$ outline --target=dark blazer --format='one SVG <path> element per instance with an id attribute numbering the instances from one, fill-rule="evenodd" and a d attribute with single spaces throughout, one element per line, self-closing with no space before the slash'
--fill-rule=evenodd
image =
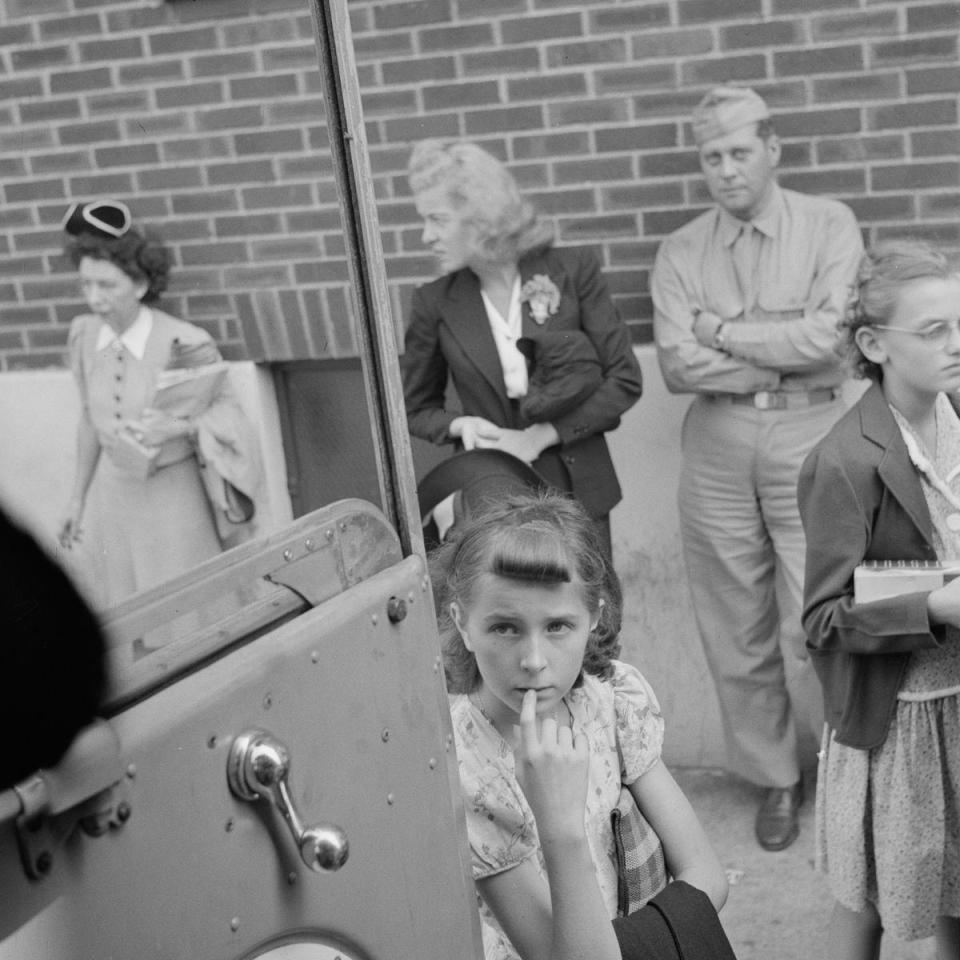
<path id="1" fill-rule="evenodd" d="M 528 304 L 523 305 L 523 336 L 535 336 L 538 330 L 582 330 L 590 338 L 603 366 L 603 382 L 578 408 L 552 421 L 561 442 L 545 452 L 531 465 L 551 483 L 574 494 L 593 518 L 604 517 L 622 496 L 603 433 L 618 426 L 621 415 L 641 396 L 641 375 L 626 328 L 615 310 L 595 255 L 584 248 L 551 248 L 525 256 L 519 263 L 521 284 L 537 274 L 547 274 L 561 292 L 558 310 L 542 327 L 533 320 Z M 519 404 L 506 396 L 501 365 L 480 293 L 479 279 L 466 267 L 420 287 L 413 295 L 403 358 L 405 400 L 410 433 L 437 444 L 449 443 L 448 424 L 461 413 L 444 407 L 448 375 L 460 399 L 463 414 L 483 417 L 504 428 L 523 429 L 531 424 L 520 413 Z"/>
<path id="2" fill-rule="evenodd" d="M 798 488 L 799 506 L 807 542 L 803 621 L 814 667 L 823 686 L 827 721 L 841 744 L 869 750 L 885 741 L 910 653 L 914 650 L 938 646 L 945 641 L 944 627 L 930 625 L 924 592 L 855 605 L 853 597 L 854 568 L 861 562 L 876 560 L 937 560 L 932 541 L 932 524 L 924 495 L 901 434 L 879 385 L 875 382 L 810 453 L 801 469 Z"/>

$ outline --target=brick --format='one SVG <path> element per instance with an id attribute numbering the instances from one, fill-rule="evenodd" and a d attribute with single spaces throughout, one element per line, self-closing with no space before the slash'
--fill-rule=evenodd
<path id="1" fill-rule="evenodd" d="M 657 3 L 648 1 L 641 4 L 590 11 L 586 14 L 590 33 L 643 31 L 652 27 L 670 25 L 670 5 L 665 2 Z"/>
<path id="2" fill-rule="evenodd" d="M 823 102 L 836 102 L 849 101 L 860 102 L 866 100 L 895 100 L 901 97 L 901 75 L 896 72 L 878 74 L 867 73 L 823 79 L 815 78 L 812 82 L 813 100 Z"/>
<path id="3" fill-rule="evenodd" d="M 512 154 L 517 160 L 534 159 L 551 159 L 556 156 L 565 155 L 589 154 L 590 150 L 589 136 L 586 131 L 574 131 L 570 132 L 533 134 L 515 137 L 512 141 Z"/>
<path id="4" fill-rule="evenodd" d="M 885 42 L 878 42 L 871 45 L 871 59 L 874 66 L 890 65 L 927 64 L 935 60 L 943 60 L 955 62 L 957 58 L 957 38 L 953 36 L 945 36 Z"/>
<path id="5" fill-rule="evenodd" d="M 432 29 L 425 29 L 420 32 L 420 48 L 424 53 L 440 52 L 477 47 L 485 47 L 496 46 L 492 31 L 492 25 L 488 23 L 476 23 L 459 26 L 455 26 Z"/>
<path id="6" fill-rule="evenodd" d="M 271 288 L 290 286 L 291 282 L 291 277 L 285 265 L 279 264 L 262 265 L 254 264 L 250 265 L 239 265 L 223 271 L 223 282 L 228 287 L 248 288 L 252 287 Z"/>
<path id="7" fill-rule="evenodd" d="M 597 129 L 594 133 L 598 153 L 658 149 L 678 146 L 678 126 L 674 123 L 662 123 L 660 124 L 632 124 L 622 127 Z"/>
<path id="8" fill-rule="evenodd" d="M 520 106 L 518 107 L 505 107 L 501 109 L 469 111 L 464 114 L 464 131 L 469 136 L 515 130 L 527 131 L 533 129 L 542 129 L 544 125 L 542 112 L 540 108 L 532 106 Z"/>
<path id="9" fill-rule="evenodd" d="M 40 77 L 16 77 L 12 79 L 0 81 L 0 99 L 18 100 L 28 98 L 42 97 L 46 94 Z"/>
<path id="10" fill-rule="evenodd" d="M 912 238 L 925 240 L 932 244 L 950 247 L 956 247 L 960 241 L 960 229 L 954 223 L 944 224 L 917 224 L 910 224 L 909 233 Z M 877 240 L 902 237 L 904 227 L 900 226 L 895 227 L 879 227 L 876 231 Z"/>
<path id="11" fill-rule="evenodd" d="M 44 259 L 36 257 L 22 257 L 0 258 L 0 275 L 16 278 L 26 274 L 37 274 L 43 271 Z M 49 299 L 49 293 L 45 292 L 42 296 L 34 299 Z"/>
<path id="12" fill-rule="evenodd" d="M 409 29 L 417 26 L 448 22 L 452 19 L 450 0 L 394 0 L 394 2 L 380 4 L 373 8 L 373 20 L 375 29 L 384 31 L 388 30 Z"/>
<path id="13" fill-rule="evenodd" d="M 960 155 L 960 130 L 954 129 L 944 130 L 920 131 L 911 134 L 911 154 L 915 157 L 938 156 L 948 155 L 953 156 Z"/>
<path id="14" fill-rule="evenodd" d="M 906 103 L 872 107 L 867 110 L 867 124 L 869 129 L 880 129 L 957 124 L 957 99 L 925 101 L 914 100 Z"/>
<path id="15" fill-rule="evenodd" d="M 257 69 L 257 62 L 253 51 L 209 54 L 189 58 L 190 74 L 194 77 L 207 77 L 255 73 Z"/>
<path id="16" fill-rule="evenodd" d="M 803 0 L 803 11 L 807 13 L 820 10 L 857 7 L 860 0 Z M 773 14 L 796 14 L 798 10 L 796 0 L 773 0 Z"/>
<path id="17" fill-rule="evenodd" d="M 20 118 L 23 123 L 48 123 L 56 121 L 79 119 L 81 112 L 81 105 L 79 99 L 69 98 L 58 98 L 19 103 L 19 110 Z"/>
<path id="18" fill-rule="evenodd" d="M 140 31 L 156 27 L 174 25 L 175 21 L 170 5 L 165 4 L 157 6 L 140 6 L 107 12 L 108 31 L 112 33 L 119 33 L 131 31 Z"/>
<path id="19" fill-rule="evenodd" d="M 586 184 L 601 181 L 615 181 L 629 179 L 632 175 L 632 160 L 628 157 L 610 157 L 573 161 L 561 161 L 553 164 L 554 181 L 557 185 Z"/>
<path id="20" fill-rule="evenodd" d="M 415 112 L 417 108 L 416 93 L 412 90 L 395 90 L 378 93 L 366 93 L 362 100 L 365 117 L 382 116 L 388 116 Z M 423 91 L 425 99 L 427 91 Z M 442 110 L 442 105 L 437 108 Z"/>
<path id="21" fill-rule="evenodd" d="M 198 131 L 204 132 L 247 127 L 262 127 L 264 122 L 262 111 L 258 105 L 229 107 L 199 111 L 195 114 L 196 126 Z"/>
<path id="22" fill-rule="evenodd" d="M 454 59 L 450 57 L 437 56 L 420 58 L 409 60 L 395 60 L 382 63 L 381 67 L 385 84 L 405 84 L 430 81 L 452 80 L 456 75 L 456 67 Z"/>
<path id="23" fill-rule="evenodd" d="M 565 214 L 588 214 L 594 212 L 596 207 L 596 202 L 593 190 L 589 189 L 529 191 L 525 194 L 540 214 L 547 216 L 555 216 Z"/>
<path id="24" fill-rule="evenodd" d="M 677 6 L 680 24 L 705 21 L 710 22 L 728 19 L 745 20 L 753 23 L 762 19 L 762 0 L 679 0 Z"/>
<path id="25" fill-rule="evenodd" d="M 532 16 L 503 21 L 500 26 L 503 43 L 510 45 L 533 42 L 540 43 L 546 40 L 554 40 L 571 37 L 579 37 L 583 35 L 583 23 L 579 13 L 564 13 L 545 16 Z"/>
<path id="26" fill-rule="evenodd" d="M 858 221 L 862 223 L 895 219 L 910 220 L 914 219 L 916 206 L 914 196 L 907 194 L 902 195 L 878 196 L 845 196 L 840 198 L 852 209 Z"/>
<path id="27" fill-rule="evenodd" d="M 50 91 L 55 95 L 68 92 L 75 93 L 92 90 L 110 89 L 111 83 L 110 72 L 108 68 L 96 68 L 84 70 L 56 71 L 50 74 Z"/>
<path id="28" fill-rule="evenodd" d="M 0 157 L 0 177 L 20 177 L 28 175 L 28 169 L 25 159 L 21 157 Z M 34 173 L 38 172 L 35 166 L 35 158 L 31 158 L 31 163 Z"/>
<path id="29" fill-rule="evenodd" d="M 205 316 L 220 316 L 232 312 L 232 300 L 227 294 L 206 294 L 195 296 L 188 296 L 186 300 L 188 313 L 192 317 Z"/>
<path id="30" fill-rule="evenodd" d="M 626 60 L 627 52 L 626 40 L 622 38 L 550 45 L 546 48 L 547 64 L 550 68 L 561 69 L 584 65 L 621 63 Z"/>
<path id="31" fill-rule="evenodd" d="M 606 214 L 601 215 L 571 218 L 562 218 L 559 223 L 559 236 L 564 242 L 579 243 L 591 240 L 603 241 L 612 237 L 638 236 L 637 216 L 627 214 Z"/>
<path id="32" fill-rule="evenodd" d="M 515 47 L 499 50 L 463 54 L 462 60 L 464 73 L 467 76 L 492 73 L 498 76 L 506 74 L 538 70 L 540 65 L 538 49 L 532 47 Z"/>
<path id="33" fill-rule="evenodd" d="M 218 236 L 226 238 L 236 236 L 240 237 L 261 236 L 283 232 L 283 221 L 278 213 L 260 213 L 217 217 L 214 221 L 214 228 Z"/>
<path id="34" fill-rule="evenodd" d="M 523 11 L 527 9 L 527 0 L 459 0 L 457 8 L 460 19 L 468 19 L 489 17 L 492 13 L 503 14 Z"/>
<path id="35" fill-rule="evenodd" d="M 120 196 L 127 195 L 133 192 L 133 177 L 127 173 L 113 173 L 92 175 L 69 178 L 69 196 Z"/>
<path id="36" fill-rule="evenodd" d="M 216 31 L 213 26 L 185 30 L 167 29 L 161 32 L 148 34 L 147 40 L 150 56 L 161 56 L 170 54 L 181 55 L 189 52 L 215 49 L 217 45 Z"/>
<path id="37" fill-rule="evenodd" d="M 783 171 L 779 179 L 784 186 L 804 193 L 817 194 L 834 194 L 842 192 L 863 193 L 866 189 L 866 174 L 862 168 L 843 167 L 834 169 L 821 169 L 803 172 Z"/>
<path id="38" fill-rule="evenodd" d="M 214 191 L 208 190 L 200 193 L 176 193 L 171 196 L 171 206 L 173 214 L 185 214 L 214 213 L 237 210 L 239 206 L 237 194 L 232 190 L 224 190 Z"/>
<path id="39" fill-rule="evenodd" d="M 930 6 L 910 5 L 907 10 L 907 30 L 911 33 L 946 31 L 956 32 L 960 27 L 960 6 L 953 2 L 928 5 Z"/>
<path id="40" fill-rule="evenodd" d="M 246 242 L 214 242 L 209 240 L 203 244 L 183 245 L 182 250 L 184 262 L 197 266 L 206 266 L 242 263 L 249 260 Z"/>
<path id="41" fill-rule="evenodd" d="M 313 202 L 310 186 L 306 184 L 281 184 L 275 186 L 252 188 L 246 188 L 241 191 L 244 207 L 251 210 L 264 208 L 297 207 L 306 207 L 311 206 Z"/>
<path id="42" fill-rule="evenodd" d="M 412 35 L 408 33 L 398 33 L 367 37 L 355 37 L 353 46 L 356 59 L 361 63 L 366 60 L 380 60 L 387 57 L 394 57 L 413 53 Z"/>
<path id="43" fill-rule="evenodd" d="M 109 147 L 95 150 L 94 154 L 98 167 L 105 168 L 117 166 L 137 166 L 159 162 L 159 150 L 156 144 L 150 143 L 129 145 L 116 144 Z"/>
<path id="44" fill-rule="evenodd" d="M 646 211 L 641 214 L 644 236 L 665 236 L 673 232 L 703 212 L 703 209 L 686 207 L 678 210 L 656 211 Z"/>
<path id="45" fill-rule="evenodd" d="M 921 219 L 933 219 L 946 217 L 955 218 L 960 212 L 960 193 L 939 193 L 938 194 L 924 195 L 918 198 Z"/>
<path id="46" fill-rule="evenodd" d="M 898 14 L 896 9 L 825 15 L 812 19 L 812 33 L 815 41 L 828 41 L 840 39 L 858 39 L 886 34 L 897 35 L 900 30 Z"/>
<path id="47" fill-rule="evenodd" d="M 805 142 L 801 143 L 783 142 L 781 146 L 781 157 L 780 166 L 785 168 L 809 166 L 812 161 L 812 153 L 810 144 Z"/>
<path id="48" fill-rule="evenodd" d="M 657 58 L 672 58 L 691 57 L 713 52 L 715 48 L 713 35 L 710 30 L 697 28 L 671 31 L 660 31 L 643 34 L 631 38 L 631 59 L 642 61 Z"/>
<path id="49" fill-rule="evenodd" d="M 272 160 L 264 159 L 208 166 L 206 171 L 208 180 L 211 186 L 247 183 L 272 183 L 276 180 Z"/>
<path id="50" fill-rule="evenodd" d="M 273 154 L 287 152 L 301 152 L 304 148 L 303 132 L 298 128 L 279 129 L 275 128 L 267 131 L 252 133 L 239 133 L 234 135 L 233 139 L 236 153 L 241 156 L 253 154 L 268 153 Z"/>
<path id="51" fill-rule="evenodd" d="M 817 162 L 824 165 L 848 162 L 853 163 L 861 163 L 882 160 L 892 160 L 904 157 L 906 148 L 903 135 L 888 135 L 884 136 L 862 136 L 824 140 L 817 144 Z"/>
<path id="52" fill-rule="evenodd" d="M 37 353 L 41 350 L 67 346 L 68 328 L 62 327 L 39 326 L 25 330 L 28 350 L 32 353 Z"/>
<path id="53" fill-rule="evenodd" d="M 33 218 L 31 209 L 27 207 L 14 207 L 8 203 L 0 207 L 0 229 L 7 229 L 33 226 L 35 222 Z"/>
<path id="54" fill-rule="evenodd" d="M 136 174 L 138 188 L 144 190 L 169 190 L 184 189 L 203 186 L 203 180 L 200 168 L 196 166 L 176 166 L 174 167 L 158 167 L 150 169 L 137 169 Z"/>
<path id="55" fill-rule="evenodd" d="M 132 118 L 124 121 L 124 136 L 128 139 L 135 139 L 141 137 L 159 138 L 171 135 L 182 135 L 188 132 L 190 125 L 190 117 L 186 112 L 174 113 L 170 112 L 164 113 L 156 112 L 148 117 L 138 118 Z"/>
<path id="56" fill-rule="evenodd" d="M 31 22 L 7 25 L 0 24 L 0 47 L 8 47 L 19 45 L 34 44 L 36 40 L 34 29 L 35 24 Z"/>
<path id="57" fill-rule="evenodd" d="M 795 111 L 776 116 L 777 132 L 782 136 L 794 137 L 805 136 L 822 136 L 858 132 L 861 128 L 860 110 L 852 108 L 831 109 L 805 111 Z"/>
<path id="58" fill-rule="evenodd" d="M 659 87 L 675 87 L 677 81 L 673 64 L 664 64 L 641 65 L 610 70 L 597 70 L 594 76 L 595 92 L 600 96 L 619 93 L 629 93 Z"/>
<path id="59" fill-rule="evenodd" d="M 6 183 L 5 188 L 5 203 L 27 203 L 39 200 L 59 199 L 64 196 L 64 182 L 60 179 L 44 179 L 18 183 Z"/>
<path id="60" fill-rule="evenodd" d="M 99 63 L 138 59 L 144 57 L 144 47 L 141 36 L 131 36 L 114 39 L 100 39 L 92 41 L 87 41 L 79 43 L 80 59 L 83 63 Z"/>
<path id="61" fill-rule="evenodd" d="M 719 32 L 721 48 L 725 50 L 760 47 L 792 45 L 805 42 L 802 22 L 798 20 L 782 20 L 722 27 Z"/>
<path id="62" fill-rule="evenodd" d="M 582 71 L 574 73 L 544 73 L 538 76 L 507 80 L 507 99 L 511 103 L 527 100 L 540 101 L 571 96 L 583 97 L 588 94 L 586 77 Z"/>
<path id="63" fill-rule="evenodd" d="M 297 95 L 297 76 L 292 73 L 259 77 L 247 77 L 229 80 L 230 100 L 238 100 L 253 99 L 263 101 Z"/>
<path id="64" fill-rule="evenodd" d="M 579 125 L 589 123 L 604 124 L 611 123 L 622 124 L 630 119 L 628 101 L 621 97 L 613 98 L 553 103 L 547 106 L 549 126 Z"/>
<path id="65" fill-rule="evenodd" d="M 919 163 L 915 162 L 890 166 L 876 166 L 871 169 L 870 186 L 875 191 L 902 190 L 919 190 L 940 187 L 955 188 L 960 178 L 960 163 L 954 162 L 928 163 Z"/>
<path id="66" fill-rule="evenodd" d="M 103 142 L 113 142 L 120 139 L 120 131 L 116 120 L 105 121 L 61 125 L 58 130 L 60 142 L 65 145 L 70 145 Z"/>
<path id="67" fill-rule="evenodd" d="M 525 193 L 546 188 L 550 182 L 547 163 L 527 163 L 519 165 L 513 165 L 512 170 L 520 190 Z"/>
<path id="68" fill-rule="evenodd" d="M 312 236 L 301 236 L 255 241 L 251 242 L 251 248 L 253 259 L 259 262 L 275 260 L 293 261 L 300 260 L 308 260 L 321 257 L 319 238 Z"/>
<path id="69" fill-rule="evenodd" d="M 645 154 L 640 157 L 640 177 L 682 176 L 701 173 L 699 158 L 696 152 L 692 150 Z"/>
<path id="70" fill-rule="evenodd" d="M 423 105 L 428 110 L 441 110 L 495 104 L 500 101 L 499 84 L 495 81 L 479 81 L 469 83 L 445 84 L 424 88 L 422 92 Z M 365 111 L 367 102 L 370 98 L 364 100 Z"/>
<path id="71" fill-rule="evenodd" d="M 27 354 L 10 353 L 6 359 L 6 368 L 11 371 L 21 371 L 60 368 L 64 366 L 61 351 L 52 351 L 50 352 L 31 352 Z"/>
<path id="72" fill-rule="evenodd" d="M 611 266 L 632 266 L 638 263 L 653 263 L 659 244 L 655 242 L 645 241 L 625 242 L 615 242 L 608 244 L 608 258 Z"/>
<path id="73" fill-rule="evenodd" d="M 225 46 L 261 46 L 267 44 L 275 44 L 294 39 L 296 35 L 295 23 L 291 18 L 286 17 L 266 20 L 246 21 L 226 24 L 222 29 Z"/>
<path id="74" fill-rule="evenodd" d="M 5 17 L 12 20 L 30 16 L 34 17 L 46 14 L 60 14 L 65 15 L 70 12 L 70 5 L 68 0 L 5 0 Z"/>
<path id="75" fill-rule="evenodd" d="M 673 183 L 631 184 L 602 188 L 600 193 L 602 209 L 631 209 L 642 210 L 660 206 L 666 206 L 674 208 L 684 205 L 684 197 L 682 183 L 678 181 Z"/>
<path id="76" fill-rule="evenodd" d="M 217 104 L 222 104 L 226 99 L 223 81 L 210 81 L 201 83 L 195 82 L 190 82 L 168 86 L 159 86 L 155 88 L 156 103 L 159 109 Z"/>
<path id="77" fill-rule="evenodd" d="M 152 84 L 172 80 L 186 79 L 184 61 L 176 60 L 148 60 L 140 63 L 118 66 L 118 78 L 121 85 Z"/>
<path id="78" fill-rule="evenodd" d="M 960 88 L 960 67 L 941 67 L 930 69 L 919 69 L 906 71 L 908 96 L 929 93 L 956 93 Z"/>
<path id="79" fill-rule="evenodd" d="M 773 56 L 774 72 L 779 76 L 790 76 L 795 75 L 806 76 L 825 73 L 848 73 L 863 69 L 863 50 L 858 44 L 809 49 L 797 51 L 774 52 Z"/>
<path id="80" fill-rule="evenodd" d="M 319 69 L 317 50 L 312 42 L 293 46 L 275 47 L 262 50 L 261 55 L 264 73 L 284 71 L 295 69 Z"/>
<path id="81" fill-rule="evenodd" d="M 104 113 L 113 113 L 145 115 L 151 111 L 151 105 L 148 92 L 144 89 L 126 92 L 119 92 L 90 96 L 86 100 L 90 115 Z"/>
<path id="82" fill-rule="evenodd" d="M 13 70 L 17 72 L 37 70 L 60 66 L 71 63 L 70 47 L 64 45 L 38 46 L 10 51 L 10 59 Z"/>
<path id="83" fill-rule="evenodd" d="M 34 128 L 22 128 L 4 130 L 0 125 L 0 152 L 7 151 L 14 151 L 18 153 L 51 147 L 54 143 L 53 127 L 49 126 Z"/>
<path id="84" fill-rule="evenodd" d="M 766 57 L 762 54 L 755 55 L 729 56 L 693 61 L 682 64 L 681 69 L 682 84 L 686 85 L 714 84 L 738 81 L 750 81 L 767 77 Z"/>

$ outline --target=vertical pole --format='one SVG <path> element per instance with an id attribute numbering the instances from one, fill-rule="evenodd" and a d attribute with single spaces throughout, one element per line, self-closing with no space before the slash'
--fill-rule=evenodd
<path id="1" fill-rule="evenodd" d="M 340 194 L 348 263 L 357 321 L 357 332 L 373 436 L 384 512 L 396 529 L 405 555 L 424 552 L 410 441 L 403 401 L 396 330 L 392 320 L 379 228 L 346 0 L 311 0 L 332 160 Z"/>

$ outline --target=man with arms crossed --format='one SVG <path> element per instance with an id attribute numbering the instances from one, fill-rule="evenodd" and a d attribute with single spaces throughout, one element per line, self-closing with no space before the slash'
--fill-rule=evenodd
<path id="1" fill-rule="evenodd" d="M 802 791 L 797 719 L 819 732 L 823 715 L 819 690 L 805 650 L 800 618 L 805 545 L 796 500 L 796 483 L 802 459 L 842 413 L 839 387 L 845 375 L 837 348 L 837 332 L 864 247 L 853 213 L 840 202 L 779 188 L 775 172 L 782 152 L 765 103 L 753 90 L 727 86 L 711 90 L 693 113 L 693 131 L 706 184 L 716 205 L 666 238 L 658 252 L 652 279 L 658 359 L 669 391 L 697 394 L 684 421 L 679 495 L 680 529 L 697 622 L 719 697 L 730 770 L 765 789 L 756 822 L 757 839 L 766 850 L 782 850 L 796 839 Z"/>

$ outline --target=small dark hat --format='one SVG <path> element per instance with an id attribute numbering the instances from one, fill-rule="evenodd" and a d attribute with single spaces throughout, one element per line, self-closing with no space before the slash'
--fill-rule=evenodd
<path id="1" fill-rule="evenodd" d="M 121 202 L 112 200 L 99 200 L 90 202 L 76 202 L 72 204 L 63 220 L 63 228 L 68 234 L 75 236 L 85 233 L 116 239 L 124 235 L 131 226 L 132 218 L 129 208 Z"/>

